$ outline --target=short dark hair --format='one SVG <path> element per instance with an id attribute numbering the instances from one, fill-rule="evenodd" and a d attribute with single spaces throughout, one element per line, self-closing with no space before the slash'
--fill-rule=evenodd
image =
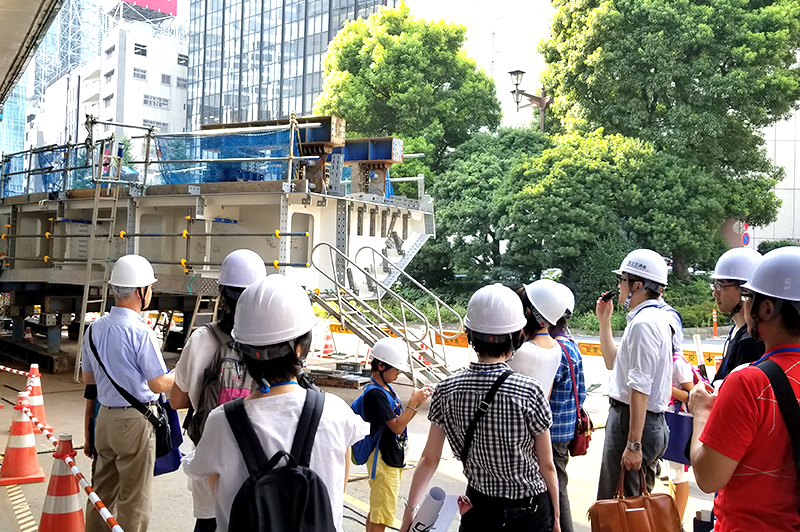
<path id="1" fill-rule="evenodd" d="M 627 279 L 629 290 L 630 292 L 630 282 L 640 282 L 644 284 L 647 280 L 639 276 L 635 275 L 625 272 L 627 275 Z M 661 294 L 649 288 L 645 289 L 647 295 L 647 299 L 658 299 L 661 295 Z"/>
<path id="2" fill-rule="evenodd" d="M 379 359 L 372 358 L 371 363 L 371 370 L 374 371 L 380 371 L 380 367 L 379 366 L 382 361 L 378 360 Z"/>
<path id="3" fill-rule="evenodd" d="M 246 355 L 242 356 L 245 367 L 253 379 L 258 383 L 260 383 L 265 380 L 268 382 L 279 382 L 293 379 L 299 374 L 303 366 L 303 362 L 309 351 L 312 338 L 312 332 L 310 331 L 294 340 L 294 344 L 301 347 L 300 356 L 293 350 L 285 355 L 277 358 L 260 360 Z M 277 344 L 269 347 L 278 347 L 282 344 Z"/>
<path id="4" fill-rule="evenodd" d="M 511 334 L 502 335 L 506 337 L 500 342 L 490 342 L 476 338 L 469 329 L 466 329 L 467 335 L 473 348 L 479 356 L 483 356 L 495 358 L 505 355 L 514 347 Z"/>
<path id="5" fill-rule="evenodd" d="M 534 307 L 528 296 L 524 286 L 517 289 L 516 293 L 520 298 L 523 306 L 523 310 L 526 318 L 526 324 L 523 329 L 526 336 L 530 337 L 543 330 L 546 328 L 541 326 L 534 313 Z"/>

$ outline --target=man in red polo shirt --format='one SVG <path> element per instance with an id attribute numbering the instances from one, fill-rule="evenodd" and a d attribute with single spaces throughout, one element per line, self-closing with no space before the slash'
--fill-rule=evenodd
<path id="1" fill-rule="evenodd" d="M 689 406 L 694 416 L 694 431 L 691 450 L 692 463 L 698 486 L 707 493 L 719 492 L 714 504 L 716 519 L 715 532 L 758 532 L 800 531 L 798 481 L 790 438 L 768 377 L 755 365 L 750 365 L 728 375 L 718 391 L 713 394 L 700 382 L 691 393 Z M 745 312 L 751 336 L 764 342 L 767 353 L 761 358 L 774 361 L 786 372 L 795 395 L 800 397 L 800 247 L 784 247 L 770 252 L 756 265 L 743 287 Z"/>

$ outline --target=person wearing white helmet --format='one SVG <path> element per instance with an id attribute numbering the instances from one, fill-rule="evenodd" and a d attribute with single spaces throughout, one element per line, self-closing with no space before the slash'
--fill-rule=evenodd
<path id="1" fill-rule="evenodd" d="M 785 415 L 796 413 L 800 384 L 800 248 L 792 246 L 770 251 L 756 264 L 742 288 L 745 297 L 744 308 L 752 336 L 764 342 L 766 351 L 764 356 L 753 364 L 731 372 L 715 392 L 710 386 L 696 385 L 690 395 L 689 406 L 695 418 L 691 449 L 691 459 L 698 487 L 706 493 L 718 492 L 714 504 L 715 532 L 771 532 L 800 530 L 797 461 L 789 430 L 797 432 L 797 421 L 787 422 Z"/>
<path id="2" fill-rule="evenodd" d="M 290 452 L 307 393 L 317 393 L 302 388 L 297 381 L 312 340 L 312 329 L 316 321 L 308 296 L 301 286 L 278 274 L 273 274 L 247 287 L 238 300 L 232 335 L 237 350 L 243 355 L 244 365 L 258 388 L 243 400 L 244 413 L 261 443 L 266 456 L 271 457 L 279 450 Z M 338 532 L 342 532 L 343 488 L 346 478 L 346 463 L 351 446 L 368 434 L 369 427 L 340 397 L 324 393 L 324 404 L 310 459 L 310 467 L 324 482 L 330 503 L 333 522 Z M 249 474 L 244 460 L 227 418 L 224 405 L 209 413 L 203 433 L 187 471 L 190 475 L 209 480 L 215 500 L 217 530 L 228 530 L 234 498 Z"/>
<path id="3" fill-rule="evenodd" d="M 382 431 L 378 445 L 366 463 L 370 471 L 373 463 L 376 467 L 369 481 L 370 489 L 370 507 L 367 517 L 366 532 L 382 532 L 386 527 L 394 525 L 402 471 L 405 465 L 405 449 L 407 445 L 407 426 L 414 417 L 422 404 L 430 397 L 432 390 L 428 387 L 413 390 L 406 409 L 391 385 L 401 373 L 411 371 L 408 362 L 408 344 L 400 338 L 384 338 L 375 343 L 372 349 L 372 382 L 365 390 L 362 397 L 362 416 L 370 425 L 370 436 Z"/>
<path id="4" fill-rule="evenodd" d="M 629 471 L 644 469 L 648 491 L 652 491 L 655 483 L 657 463 L 667 447 L 669 433 L 664 416 L 668 406 L 672 388 L 673 352 L 673 330 L 670 317 L 659 306 L 659 299 L 667 283 L 668 269 L 664 259 L 653 250 L 637 249 L 628 254 L 615 272 L 619 277 L 619 301 L 628 312 L 627 324 L 619 346 L 614 343 L 610 320 L 614 305 L 611 299 L 598 298 L 596 308 L 600 329 L 600 345 L 605 364 L 611 372 L 608 391 L 610 406 L 605 432 L 605 438 L 597 499 L 613 499 L 622 469 Z M 626 474 L 624 487 L 626 497 L 640 493 L 639 474 Z"/>
<path id="5" fill-rule="evenodd" d="M 567 467 L 570 457 L 569 446 L 575 435 L 578 411 L 582 406 L 586 396 L 585 380 L 581 354 L 575 341 L 569 331 L 568 320 L 574 309 L 575 295 L 565 284 L 557 283 L 566 310 L 555 326 L 550 328 L 550 333 L 558 344 L 561 354 L 560 362 L 554 378 L 549 402 L 554 422 L 550 428 L 553 453 L 553 458 L 557 473 L 559 485 L 560 523 L 562 532 L 572 532 L 574 528 L 568 494 L 568 480 Z M 578 399 L 576 404 L 576 387 Z"/>
<path id="6" fill-rule="evenodd" d="M 100 406 L 95 424 L 94 437 L 96 461 L 92 487 L 124 529 L 130 531 L 147 532 L 150 518 L 152 485 L 156 450 L 154 426 L 118 392 L 111 380 L 156 413 L 159 394 L 169 391 L 174 381 L 174 373 L 167 371 L 154 331 L 143 322 L 141 312 L 147 308 L 152 298 L 152 285 L 157 282 L 152 266 L 144 257 L 131 254 L 119 258 L 114 264 L 109 282 L 115 301 L 111 311 L 94 322 L 85 334 L 82 349 L 83 380 L 87 385 L 96 384 L 97 396 Z M 86 512 L 86 530 L 92 532 L 107 531 L 106 523 L 89 500 Z"/>
<path id="7" fill-rule="evenodd" d="M 734 323 L 729 332 L 723 348 L 723 358 L 719 368 L 712 380 L 712 385 L 716 385 L 738 366 L 751 363 L 760 358 L 764 352 L 763 344 L 752 338 L 747 328 L 742 296 L 742 287 L 755 266 L 762 258 L 761 253 L 749 248 L 734 248 L 721 255 L 711 276 L 713 283 L 711 287 L 713 296 L 719 312 L 727 315 Z"/>
<path id="8" fill-rule="evenodd" d="M 221 319 L 196 329 L 187 340 L 177 364 L 175 382 L 170 395 L 171 405 L 175 408 L 191 408 L 184 425 L 195 445 L 199 441 L 207 415 L 218 405 L 235 398 L 249 395 L 252 387 L 252 380 L 244 370 L 238 352 L 232 348 L 231 334 L 233 329 L 237 302 L 243 291 L 254 282 L 264 279 L 267 275 L 264 260 L 255 252 L 248 249 L 239 249 L 228 254 L 222 262 L 218 279 Z M 212 532 L 216 530 L 214 499 L 207 482 L 189 477 L 189 488 L 192 493 L 196 532 Z"/>
<path id="9" fill-rule="evenodd" d="M 562 353 L 560 346 L 550 335 L 549 330 L 565 315 L 566 303 L 558 283 L 549 279 L 541 279 L 517 289 L 517 293 L 521 300 L 527 323 L 523 329 L 524 342 L 509 362 L 509 366 L 515 371 L 536 378 L 549 398 L 554 378 L 560 364 Z"/>
<path id="10" fill-rule="evenodd" d="M 440 461 L 446 437 L 453 452 L 460 460 L 468 482 L 465 507 L 469 508 L 462 516 L 459 531 L 464 532 L 522 531 L 560 531 L 558 483 L 552 457 L 549 427 L 552 421 L 547 399 L 541 385 L 533 378 L 512 371 L 507 363 L 521 343 L 521 332 L 527 323 L 519 297 L 509 288 L 496 284 L 481 288 L 470 299 L 464 322 L 468 338 L 479 359 L 465 369 L 439 383 L 432 397 L 428 417 L 431 423 L 427 442 L 413 477 L 401 528 L 403 532 L 409 529 L 418 505 Z"/>

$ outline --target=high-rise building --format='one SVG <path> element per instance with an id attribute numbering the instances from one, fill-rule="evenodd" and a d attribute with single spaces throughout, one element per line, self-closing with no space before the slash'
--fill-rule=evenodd
<path id="1" fill-rule="evenodd" d="M 395 7 L 395 0 L 191 0 L 189 36 L 189 84 L 188 129 L 197 129 L 204 124 L 239 122 L 272 119 L 288 116 L 292 111 L 302 115 L 311 112 L 314 96 L 322 91 L 322 58 L 330 42 L 346 21 L 369 16 L 383 6 Z"/>

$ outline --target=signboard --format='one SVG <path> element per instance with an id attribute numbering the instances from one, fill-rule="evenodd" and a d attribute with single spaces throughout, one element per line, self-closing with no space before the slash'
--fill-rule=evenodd
<path id="1" fill-rule="evenodd" d="M 170 15 L 175 16 L 177 15 L 177 0 L 122 0 L 128 3 Z"/>
<path id="2" fill-rule="evenodd" d="M 748 246 L 750 242 L 750 236 L 748 232 L 744 232 L 741 239 L 743 247 L 744 246 Z"/>

